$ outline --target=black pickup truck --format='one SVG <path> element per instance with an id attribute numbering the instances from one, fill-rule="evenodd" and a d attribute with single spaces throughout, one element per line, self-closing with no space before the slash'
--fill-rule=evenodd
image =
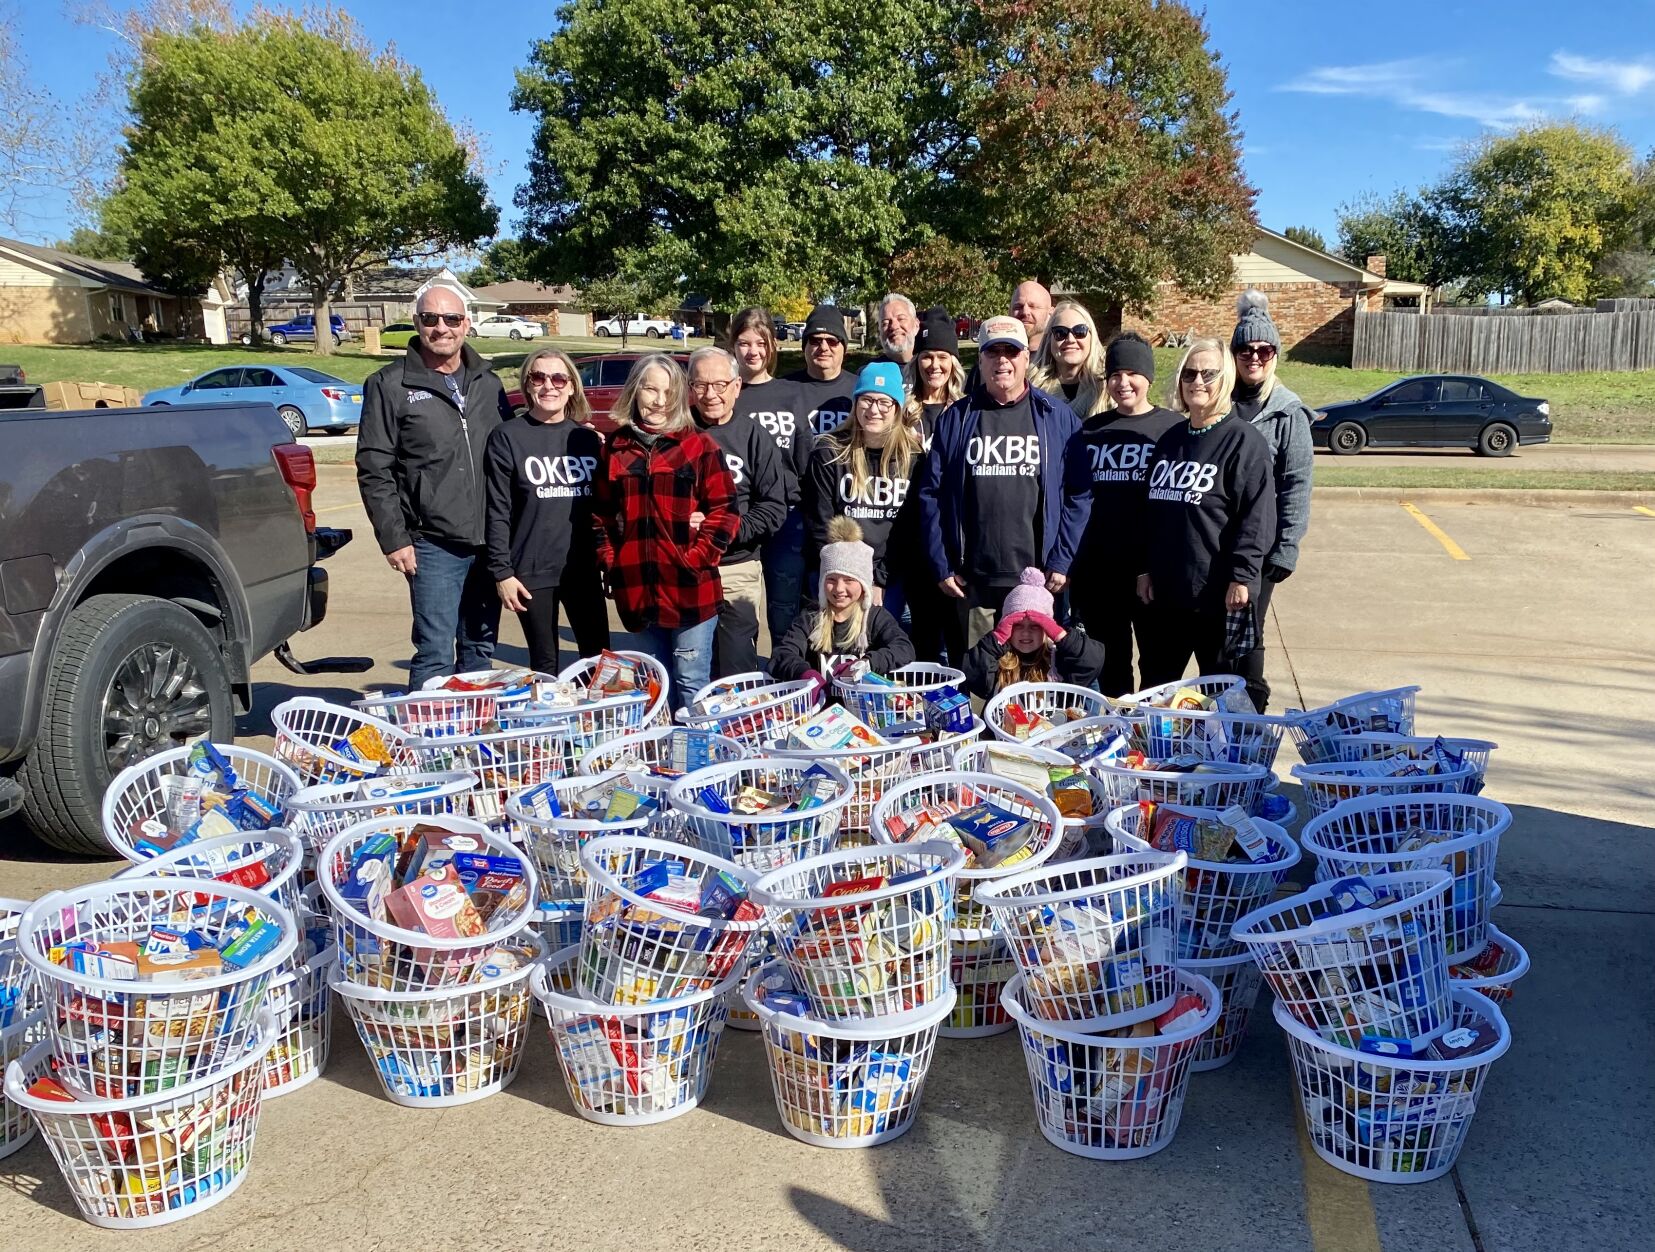
<path id="1" fill-rule="evenodd" d="M 24 371 L 20 366 L 12 364 L 0 364 L 0 409 L 27 408 L 44 408 L 44 390 L 38 384 L 29 384 Z"/>
<path id="2" fill-rule="evenodd" d="M 233 738 L 235 713 L 250 706 L 252 663 L 273 651 L 297 669 L 285 641 L 323 619 L 329 583 L 317 561 L 350 540 L 350 531 L 318 530 L 311 502 L 317 474 L 309 449 L 294 442 L 272 405 L 248 404 L 52 412 L 30 409 L 0 410 L 0 816 L 20 803 L 25 821 L 41 839 L 65 851 L 108 853 L 100 821 L 102 795 L 114 773 L 146 756 L 206 736 L 223 742 Z M 343 661 L 319 666 L 342 669 L 361 666 Z"/>

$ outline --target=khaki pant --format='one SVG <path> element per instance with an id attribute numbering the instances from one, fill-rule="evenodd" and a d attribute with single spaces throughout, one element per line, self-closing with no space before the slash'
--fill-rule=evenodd
<path id="1" fill-rule="evenodd" d="M 718 678 L 759 669 L 757 646 L 760 622 L 764 620 L 766 604 L 762 564 L 757 558 L 719 568 L 723 596 L 714 650 L 713 677 Z"/>

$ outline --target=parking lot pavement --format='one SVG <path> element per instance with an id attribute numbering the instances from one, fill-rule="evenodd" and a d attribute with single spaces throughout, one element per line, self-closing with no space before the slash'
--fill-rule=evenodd
<path id="1" fill-rule="evenodd" d="M 1276 704 L 1307 706 L 1360 689 L 1418 683 L 1420 728 L 1497 740 L 1488 793 L 1515 810 L 1497 873 L 1507 895 L 1495 922 L 1526 946 L 1535 964 L 1507 1008 L 1515 1045 L 1493 1068 L 1465 1154 L 1450 1178 L 1410 1187 L 1369 1186 L 1315 1160 L 1297 1130 L 1287 1051 L 1263 1003 L 1232 1066 L 1194 1079 L 1176 1142 L 1134 1164 L 1080 1161 L 1039 1137 L 1016 1037 L 941 1043 L 916 1130 L 879 1150 L 837 1153 L 802 1146 L 781 1130 L 756 1037 L 728 1032 L 705 1107 L 677 1121 L 642 1130 L 598 1128 L 575 1118 L 542 1033 L 507 1093 L 442 1113 L 397 1109 L 382 1098 L 348 1021 L 336 1021 L 333 1059 L 319 1083 L 268 1104 L 248 1184 L 224 1205 L 178 1226 L 139 1235 L 106 1236 L 78 1222 L 46 1151 L 38 1142 L 0 1165 L 0 1225 L 30 1249 L 258 1247 L 291 1237 L 297 1220 L 312 1242 L 343 1248 L 416 1246 L 432 1240 L 500 1246 L 787 1249 L 1192 1248 L 1334 1252 L 1539 1252 L 1571 1247 L 1613 1252 L 1647 1246 L 1655 1076 L 1646 955 L 1654 946 L 1650 746 L 1655 740 L 1655 692 L 1651 691 L 1654 517 L 1627 507 L 1418 506 L 1439 536 L 1397 504 L 1318 497 L 1300 572 L 1278 589 L 1269 635 Z M 318 504 L 324 524 L 357 526 L 357 540 L 334 560 L 328 621 L 293 643 L 299 655 L 366 653 L 379 663 L 361 679 L 296 678 L 267 660 L 259 666 L 259 707 L 241 729 L 256 744 L 274 703 L 304 688 L 339 698 L 406 678 L 407 595 L 367 534 L 346 468 L 324 467 Z M 0 862 L 0 895 L 22 895 L 107 875 L 109 866 L 27 854 Z M 523 660 L 515 623 L 506 623 L 503 659 Z"/>

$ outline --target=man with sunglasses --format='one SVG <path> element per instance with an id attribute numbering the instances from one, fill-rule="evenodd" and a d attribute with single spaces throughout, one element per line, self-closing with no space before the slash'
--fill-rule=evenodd
<path id="1" fill-rule="evenodd" d="M 485 448 L 491 432 L 512 414 L 501 381 L 466 341 L 469 319 L 462 299 L 452 288 L 433 285 L 416 302 L 417 336 L 404 355 L 376 372 L 365 384 L 356 460 L 360 495 L 387 563 L 408 580 L 413 618 L 410 689 L 434 677 L 491 666 L 501 607 L 485 552 Z"/>
<path id="2" fill-rule="evenodd" d="M 1279 334 L 1268 312 L 1268 297 L 1250 288 L 1237 299 L 1238 320 L 1230 340 L 1237 374 L 1232 401 L 1234 415 L 1248 421 L 1264 435 L 1271 449 L 1276 501 L 1276 534 L 1266 555 L 1261 586 L 1256 603 L 1260 642 L 1237 667 L 1258 712 L 1266 712 L 1271 689 L 1264 675 L 1264 624 L 1275 585 L 1289 578 L 1297 563 L 1300 542 L 1308 527 L 1312 486 L 1313 445 L 1311 431 L 1312 413 L 1299 397 L 1275 378 L 1281 348 Z"/>
<path id="3" fill-rule="evenodd" d="M 759 669 L 758 634 L 760 615 L 765 609 L 764 577 L 759 554 L 764 544 L 780 530 L 787 517 L 790 493 L 785 462 L 775 439 L 760 422 L 750 417 L 735 418 L 735 406 L 742 387 L 738 360 L 723 348 L 703 347 L 691 354 L 688 364 L 688 395 L 697 425 L 719 447 L 736 486 L 735 507 L 740 519 L 738 532 L 724 553 L 718 569 L 723 595 L 718 612 L 711 677 L 715 679 Z"/>
<path id="4" fill-rule="evenodd" d="M 1083 449 L 1073 447 L 1080 423 L 1067 405 L 1028 383 L 1029 357 L 1025 324 L 1013 316 L 994 316 L 983 321 L 978 334 L 980 382 L 939 416 L 932 445 L 918 478 L 919 518 L 931 576 L 955 609 L 948 629 L 950 654 L 959 657 L 996 626 L 1002 602 L 1029 566 L 1046 571 L 1047 589 L 1055 594 L 1064 587 L 1090 511 L 1091 480 Z"/>

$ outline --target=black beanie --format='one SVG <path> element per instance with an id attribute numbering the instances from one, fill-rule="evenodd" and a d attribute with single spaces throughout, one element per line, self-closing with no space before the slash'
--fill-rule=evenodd
<path id="1" fill-rule="evenodd" d="M 1155 364 L 1153 350 L 1147 342 L 1135 336 L 1120 336 L 1111 341 L 1106 348 L 1105 378 L 1121 370 L 1139 374 L 1152 382 L 1155 375 Z"/>
<path id="2" fill-rule="evenodd" d="M 806 321 L 801 340 L 807 340 L 814 335 L 828 335 L 837 339 L 842 343 L 848 343 L 845 327 L 844 312 L 839 306 L 828 304 L 819 304 L 812 309 Z"/>
<path id="3" fill-rule="evenodd" d="M 914 350 L 916 355 L 922 352 L 945 351 L 958 356 L 958 339 L 955 319 L 942 307 L 936 306 L 927 310 L 923 315 L 916 336 Z"/>

